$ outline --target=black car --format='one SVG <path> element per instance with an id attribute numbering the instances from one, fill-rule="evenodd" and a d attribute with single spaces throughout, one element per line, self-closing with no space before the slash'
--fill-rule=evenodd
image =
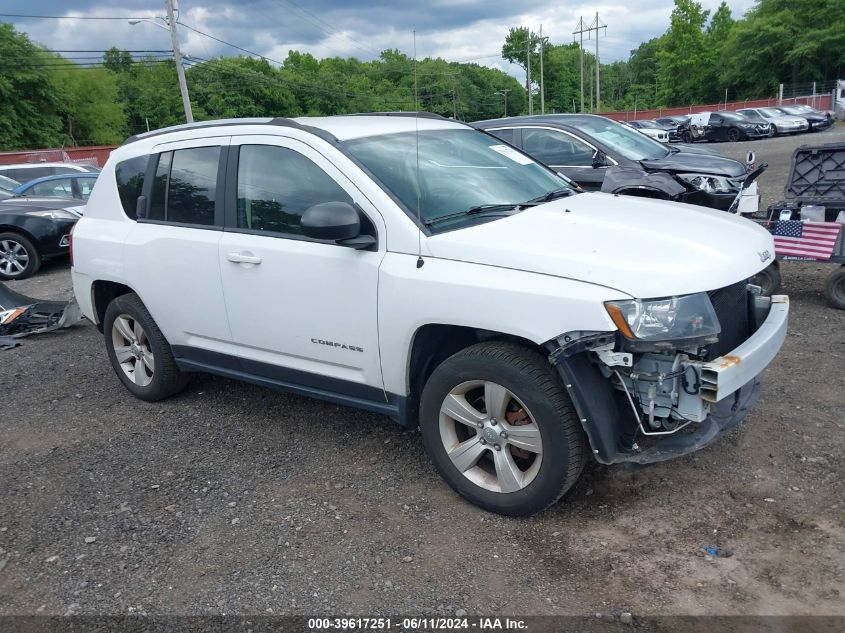
<path id="1" fill-rule="evenodd" d="M 0 200 L 0 280 L 15 280 L 27 278 L 35 274 L 44 260 L 68 254 L 70 241 L 69 235 L 72 228 L 80 216 L 76 209 L 86 204 L 80 200 L 51 198 L 8 198 Z"/>
<path id="2" fill-rule="evenodd" d="M 791 116 L 797 116 L 806 119 L 809 125 L 808 131 L 813 132 L 822 131 L 832 126 L 834 121 L 830 114 L 816 110 L 806 105 L 792 105 L 790 106 L 779 106 L 778 109 Z"/>
<path id="3" fill-rule="evenodd" d="M 635 120 L 626 122 L 628 125 L 636 129 L 644 129 L 646 128 L 663 130 L 667 132 L 669 138 L 669 142 L 678 142 L 681 140 L 678 130 L 679 126 L 676 122 L 666 123 L 661 123 L 659 120 L 653 119 L 651 120 Z"/>
<path id="4" fill-rule="evenodd" d="M 487 132 L 514 146 L 572 180 L 584 189 L 673 200 L 727 210 L 735 199 L 749 170 L 744 163 L 720 155 L 667 146 L 643 135 L 628 127 L 601 116 L 573 114 L 516 117 L 475 122 L 474 126 Z M 754 212 L 759 201 L 755 186 L 743 198 L 744 212 Z"/>
<path id="5" fill-rule="evenodd" d="M 709 141 L 729 141 L 733 142 L 761 138 L 767 138 L 772 135 L 771 125 L 759 116 L 751 115 L 744 115 L 732 112 L 709 112 L 709 118 L 706 124 L 704 138 Z M 705 117 L 708 113 L 703 113 L 695 116 Z"/>

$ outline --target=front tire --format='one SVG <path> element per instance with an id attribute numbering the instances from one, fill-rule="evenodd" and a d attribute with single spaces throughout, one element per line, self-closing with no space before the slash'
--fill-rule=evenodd
<path id="1" fill-rule="evenodd" d="M 772 124 L 771 127 L 771 133 L 772 137 L 776 137 L 778 134 L 778 130 L 776 126 L 777 125 Z"/>
<path id="2" fill-rule="evenodd" d="M 41 265 L 41 258 L 37 249 L 29 239 L 22 235 L 15 233 L 0 233 L 0 280 L 7 281 L 25 279 L 34 275 L 39 269 Z"/>
<path id="3" fill-rule="evenodd" d="M 427 452 L 439 473 L 455 491 L 471 502 L 489 511 L 512 516 L 530 515 L 550 506 L 575 484 L 583 468 L 586 454 L 586 439 L 567 394 L 546 358 L 536 351 L 511 343 L 489 342 L 471 346 L 448 358 L 434 370 L 423 390 L 420 411 L 420 427 Z"/>
<path id="4" fill-rule="evenodd" d="M 741 136 L 740 131 L 736 128 L 730 128 L 728 131 L 728 140 L 731 142 L 736 142 L 740 140 Z"/>
<path id="5" fill-rule="evenodd" d="M 127 389 L 138 398 L 147 401 L 158 401 L 178 393 L 187 385 L 187 376 L 178 369 L 169 344 L 139 297 L 134 292 L 116 297 L 107 308 L 103 324 L 103 328 L 108 356 L 116 373 Z"/>

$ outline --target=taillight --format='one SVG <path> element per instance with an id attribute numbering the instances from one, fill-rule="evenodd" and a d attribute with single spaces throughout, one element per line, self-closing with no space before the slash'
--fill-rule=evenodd
<path id="1" fill-rule="evenodd" d="M 73 253 L 73 232 L 75 228 L 76 224 L 74 224 L 71 228 L 68 235 L 69 249 L 69 255 L 70 265 L 72 268 L 74 264 Z"/>

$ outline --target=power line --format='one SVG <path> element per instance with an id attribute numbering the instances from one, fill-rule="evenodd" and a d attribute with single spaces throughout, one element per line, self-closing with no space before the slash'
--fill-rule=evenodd
<path id="1" fill-rule="evenodd" d="M 239 46 L 216 37 L 208 33 L 199 30 L 183 22 L 178 22 L 178 24 L 198 34 L 209 38 L 213 40 L 241 51 L 253 56 L 258 57 L 266 61 L 281 65 L 284 63 L 282 62 L 248 50 Z"/>
<path id="2" fill-rule="evenodd" d="M 380 57 L 382 51 L 379 51 L 335 29 L 331 25 L 320 18 L 316 15 L 300 7 L 289 0 L 272 0 L 277 3 L 281 2 L 298 12 L 315 27 L 332 36 L 339 36 L 351 42 L 361 49 Z"/>
<path id="3" fill-rule="evenodd" d="M 64 19 L 81 20 L 119 20 L 142 19 L 146 19 L 151 16 L 136 17 L 130 16 L 64 16 L 44 15 L 22 14 L 0 14 L 0 17 L 6 17 L 30 19 L 55 19 L 60 20 Z"/>

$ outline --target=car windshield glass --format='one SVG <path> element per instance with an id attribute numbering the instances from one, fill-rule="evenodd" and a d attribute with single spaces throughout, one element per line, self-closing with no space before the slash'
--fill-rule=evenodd
<path id="1" fill-rule="evenodd" d="M 744 122 L 744 117 L 738 114 L 729 112 L 720 112 L 721 116 L 726 120 L 731 121 L 735 121 Z"/>
<path id="2" fill-rule="evenodd" d="M 770 117 L 779 117 L 785 114 L 783 111 L 776 108 L 761 108 L 760 111 L 763 115 Z"/>
<path id="3" fill-rule="evenodd" d="M 513 207 L 561 189 L 575 190 L 565 180 L 515 149 L 480 131 L 458 128 L 454 129 L 420 131 L 418 135 L 412 131 L 354 139 L 344 143 L 348 150 L 391 193 L 410 211 L 416 215 L 418 194 L 420 217 L 425 224 L 448 215 L 457 214 L 456 222 L 484 216 L 480 211 L 465 215 L 461 213 L 490 205 L 488 215 L 503 212 L 502 205 Z"/>
<path id="4" fill-rule="evenodd" d="M 631 160 L 642 160 L 663 158 L 671 153 L 665 145 L 643 134 L 628 127 L 601 117 L 591 117 L 577 122 L 573 127 L 589 138 L 594 138 L 614 151 Z"/>

